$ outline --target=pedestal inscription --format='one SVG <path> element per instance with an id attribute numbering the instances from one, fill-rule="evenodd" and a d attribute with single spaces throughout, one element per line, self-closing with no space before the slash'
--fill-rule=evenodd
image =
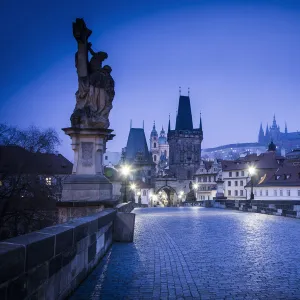
<path id="1" fill-rule="evenodd" d="M 83 142 L 81 143 L 82 153 L 82 166 L 87 167 L 91 167 L 93 164 L 93 143 L 89 142 Z"/>

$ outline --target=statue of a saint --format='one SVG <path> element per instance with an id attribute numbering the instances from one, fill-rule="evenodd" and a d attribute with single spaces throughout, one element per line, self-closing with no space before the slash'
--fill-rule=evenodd
<path id="1" fill-rule="evenodd" d="M 75 55 L 75 64 L 78 76 L 78 89 L 76 93 L 76 104 L 75 109 L 71 117 L 72 126 L 85 128 L 90 127 L 105 128 L 106 130 L 109 126 L 109 113 L 112 107 L 112 103 L 114 96 L 114 81 L 110 74 L 112 70 L 110 66 L 107 65 L 102 68 L 102 63 L 109 56 L 104 52 L 97 52 L 93 51 L 92 46 L 88 39 L 92 32 L 92 31 L 87 28 L 83 19 L 76 19 L 76 21 L 73 25 L 73 33 L 78 45 L 78 50 Z M 89 53 L 92 55 L 91 59 L 88 58 Z"/>

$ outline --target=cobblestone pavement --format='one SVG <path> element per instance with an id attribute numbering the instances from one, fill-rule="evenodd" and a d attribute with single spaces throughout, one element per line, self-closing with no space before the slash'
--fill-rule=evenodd
<path id="1" fill-rule="evenodd" d="M 136 217 L 135 239 L 133 244 L 125 244 L 115 243 L 103 260 L 90 276 L 86 279 L 71 298 L 72 300 L 85 299 L 300 299 L 300 220 L 289 218 L 228 210 L 199 208 L 157 208 L 135 209 Z"/>

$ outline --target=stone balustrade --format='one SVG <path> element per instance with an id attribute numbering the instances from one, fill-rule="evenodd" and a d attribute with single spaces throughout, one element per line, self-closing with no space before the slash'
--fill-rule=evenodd
<path id="1" fill-rule="evenodd" d="M 42 230 L 6 240 L 0 243 L 0 299 L 6 300 L 15 299 L 63 299 L 69 295 L 86 277 L 89 273 L 98 263 L 113 242 L 113 224 L 116 218 L 117 209 L 107 209 L 94 215 L 72 220 L 66 223 L 42 229 Z"/>
<path id="2" fill-rule="evenodd" d="M 233 209 L 243 211 L 248 211 L 260 213 L 291 217 L 300 218 L 300 201 L 296 200 L 252 200 L 251 202 L 248 200 L 216 200 L 213 205 L 214 207 L 221 208 Z"/>

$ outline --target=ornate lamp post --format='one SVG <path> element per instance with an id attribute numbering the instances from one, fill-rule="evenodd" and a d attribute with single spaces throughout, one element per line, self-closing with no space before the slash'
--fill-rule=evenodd
<path id="1" fill-rule="evenodd" d="M 254 200 L 253 185 L 253 175 L 254 175 L 256 170 L 255 167 L 251 166 L 248 168 L 248 170 L 251 180 L 251 189 L 250 200 Z"/>
<path id="2" fill-rule="evenodd" d="M 122 165 L 120 170 L 122 175 L 124 178 L 124 189 L 123 202 L 127 202 L 127 179 L 131 172 L 131 167 L 128 165 Z"/>

